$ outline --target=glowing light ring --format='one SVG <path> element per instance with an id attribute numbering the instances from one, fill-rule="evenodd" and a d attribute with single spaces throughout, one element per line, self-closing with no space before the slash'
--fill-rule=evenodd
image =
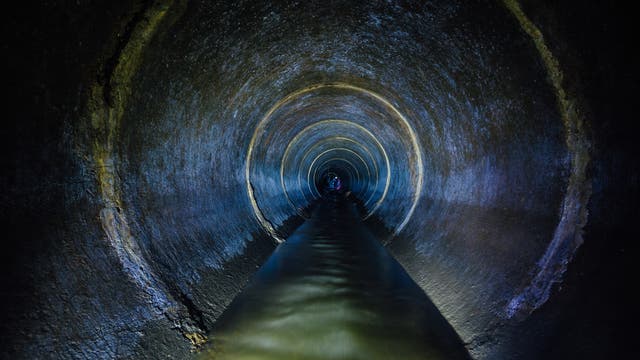
<path id="1" fill-rule="evenodd" d="M 325 125 L 334 123 L 344 125 L 353 126 L 367 135 L 370 136 L 379 148 L 386 160 L 387 170 L 387 174 L 389 175 L 389 162 L 386 152 L 377 139 L 365 128 L 355 123 L 346 120 L 338 119 L 327 119 L 310 124 L 297 133 L 288 143 L 280 162 L 280 182 L 287 201 L 294 211 L 298 212 L 300 214 L 298 209 L 290 198 L 284 177 L 284 168 L 285 164 L 288 159 L 291 149 L 294 144 L 298 143 L 300 138 L 308 132 L 318 127 Z M 367 147 L 352 139 L 340 136 L 334 136 L 332 137 L 323 138 L 323 140 L 339 140 L 348 141 L 358 145 L 367 152 L 375 169 L 376 178 L 374 187 L 377 187 L 379 182 L 377 162 Z M 374 191 L 364 203 L 368 205 L 375 194 L 375 192 Z M 316 146 L 308 149 L 303 158 L 304 161 L 309 153 Z M 388 187 L 389 181 L 389 176 L 387 178 L 386 187 Z M 299 177 L 298 186 L 301 188 Z M 374 211 L 373 209 L 370 214 Z"/>
<path id="2" fill-rule="evenodd" d="M 367 153 L 369 159 L 370 159 L 371 163 L 374 168 L 373 174 L 375 174 L 375 179 L 373 189 L 377 189 L 379 182 L 379 175 L 377 163 L 375 160 L 375 158 L 368 148 L 358 142 L 348 138 L 337 136 L 325 139 L 330 140 L 328 139 L 334 140 L 342 140 L 346 141 L 351 142 L 357 145 Z M 375 195 L 376 191 L 371 191 L 371 193 L 365 202 L 365 207 L 369 207 L 368 206 Z M 369 167 L 366 164 L 364 165 Z"/>
<path id="3" fill-rule="evenodd" d="M 351 166 L 355 165 L 346 159 L 342 158 L 329 158 L 331 159 L 326 160 L 321 164 L 320 164 L 314 172 L 314 177 L 317 177 L 317 169 L 321 169 L 329 164 L 329 163 L 342 161 L 346 163 Z M 354 177 L 354 175 L 351 167 L 347 167 L 347 168 L 340 169 L 346 172 L 350 180 L 352 179 L 353 183 L 358 185 L 359 187 L 363 183 L 364 183 L 360 177 L 358 172 Z"/>
<path id="4" fill-rule="evenodd" d="M 311 179 L 310 174 L 311 176 L 311 171 L 314 167 L 315 162 L 321 157 L 329 152 L 338 151 L 338 150 L 351 152 L 358 156 L 356 153 L 348 149 L 344 148 L 333 148 L 326 150 L 316 156 L 311 163 L 308 169 L 307 174 L 307 185 L 312 193 L 314 193 L 311 189 L 309 183 Z M 359 179 L 360 179 L 360 175 L 358 170 L 354 166 L 354 169 L 358 178 Z M 319 197 L 321 196 L 319 192 L 316 191 L 315 194 Z M 315 170 L 314 172 L 314 181 L 316 177 L 316 175 Z M 348 163 L 353 166 L 354 165 L 349 162 Z M 315 169 L 317 172 L 317 167 Z M 368 171 L 368 166 L 367 169 Z"/>
<path id="5" fill-rule="evenodd" d="M 416 172 L 417 177 L 412 198 L 412 205 L 402 221 L 394 230 L 394 235 L 399 233 L 406 225 L 413 214 L 422 191 L 424 180 L 424 170 L 421 147 L 418 139 L 411 125 L 404 115 L 392 104 L 380 95 L 372 91 L 355 86 L 343 83 L 331 83 L 327 84 L 317 84 L 292 93 L 288 95 L 274 104 L 258 123 L 254 131 L 248 146 L 245 164 L 245 183 L 248 197 L 255 216 L 260 225 L 278 242 L 285 241 L 276 232 L 273 226 L 265 217 L 258 205 L 251 182 L 251 170 L 253 153 L 256 142 L 260 135 L 263 134 L 265 127 L 274 112 L 282 106 L 301 95 L 316 90 L 324 88 L 335 88 L 351 90 L 360 93 L 365 94 L 377 100 L 382 104 L 400 119 L 401 124 L 405 127 L 409 135 L 417 165 Z M 384 194 L 381 200 L 385 198 L 388 187 L 386 185 Z"/>
<path id="6" fill-rule="evenodd" d="M 319 167 L 323 166 L 330 162 L 342 162 L 347 163 L 350 167 L 344 170 L 348 172 L 350 177 L 354 179 L 353 173 L 348 170 L 352 169 L 355 170 L 356 174 L 355 174 L 358 182 L 361 182 L 361 178 L 359 173 L 352 162 L 346 159 L 342 158 L 330 158 L 321 165 Z M 318 172 L 314 171 L 314 172 L 314 177 L 316 177 Z M 317 192 L 317 187 L 316 190 Z"/>
<path id="7" fill-rule="evenodd" d="M 389 188 L 391 174 L 389 157 L 381 143 L 379 141 L 370 131 L 359 124 L 344 120 L 330 119 L 332 120 L 324 120 L 317 123 L 326 122 L 337 123 L 345 125 L 353 126 L 364 133 L 371 138 L 381 152 L 385 162 L 385 166 L 387 170 L 386 174 L 385 185 L 381 198 L 377 201 L 372 209 L 367 213 L 363 219 L 366 219 L 376 211 L 385 198 Z M 313 149 L 321 145 L 317 144 L 306 151 L 301 161 L 303 164 Z M 303 189 L 302 181 L 302 177 L 300 173 L 300 167 L 298 167 L 298 188 Z M 306 201 L 311 201 L 320 196 L 318 193 L 313 199 L 309 199 L 304 192 L 303 194 Z M 374 165 L 377 162 L 373 161 Z"/>
<path id="8" fill-rule="evenodd" d="M 359 172 L 352 162 L 347 160 L 348 159 L 334 157 L 326 160 L 315 168 L 313 174 L 313 183 L 315 184 L 317 180 L 318 174 L 317 176 L 318 169 L 319 169 L 326 165 L 330 162 L 335 161 L 342 161 L 352 166 L 356 172 L 357 183 L 362 184 L 362 180 Z M 367 171 L 368 177 L 366 178 L 371 178 L 370 172 L 368 167 L 361 157 L 358 154 L 354 153 L 363 164 L 364 164 Z"/>
<path id="9" fill-rule="evenodd" d="M 330 149 L 325 151 L 319 155 L 318 154 L 318 158 L 322 156 L 324 154 L 334 151 L 344 151 L 354 155 L 356 157 L 360 160 L 364 166 L 366 170 L 367 174 L 367 178 L 371 178 L 371 174 L 370 170 L 368 166 L 362 157 L 356 152 L 350 149 L 346 148 L 332 148 Z M 317 170 L 323 166 L 327 164 L 328 160 L 327 160 L 315 168 L 313 177 L 314 183 L 317 179 Z M 311 170 L 311 166 L 308 171 L 309 173 Z M 317 157 L 314 161 L 314 163 L 317 159 Z M 358 178 L 360 182 L 360 177 L 358 177 Z M 358 174 L 359 176 L 359 171 Z"/>

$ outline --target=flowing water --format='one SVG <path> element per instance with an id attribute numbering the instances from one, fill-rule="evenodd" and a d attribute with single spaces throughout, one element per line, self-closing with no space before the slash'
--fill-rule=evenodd
<path id="1" fill-rule="evenodd" d="M 279 359 L 467 359 L 468 355 L 458 336 L 423 292 L 369 231 L 360 218 L 355 205 L 340 194 L 330 194 L 315 207 L 311 218 L 298 228 L 273 254 L 256 274 L 250 283 L 222 315 L 210 337 L 211 345 L 200 355 L 204 359 Z"/>

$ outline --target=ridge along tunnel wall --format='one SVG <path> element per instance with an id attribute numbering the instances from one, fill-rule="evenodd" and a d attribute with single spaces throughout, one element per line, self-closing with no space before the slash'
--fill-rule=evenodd
<path id="1" fill-rule="evenodd" d="M 167 34 L 150 45 L 134 84 L 117 141 L 120 171 L 128 176 L 123 181 L 123 199 L 132 218 L 144 211 L 146 221 L 139 221 L 139 244 L 152 260 L 162 263 L 171 271 L 160 271 L 166 283 L 181 283 L 181 278 L 224 262 L 220 254 L 241 254 L 245 239 L 263 228 L 280 242 L 284 240 L 276 229 L 316 197 L 314 169 L 325 160 L 342 159 L 340 167 L 356 174 L 355 192 L 396 237 L 389 247 L 468 342 L 494 324 L 536 307 L 554 276 L 543 278 L 542 291 L 518 302 L 537 274 L 550 271 L 542 263 L 562 228 L 563 207 L 570 190 L 575 149 L 568 148 L 568 130 L 539 50 L 513 14 L 504 5 L 486 6 L 450 3 L 412 9 L 361 4 L 330 11 L 314 4 L 290 7 L 258 3 L 244 6 L 202 5 L 191 9 Z M 214 15 L 220 13 L 244 20 L 241 28 Z M 168 204 L 172 212 L 186 212 L 176 217 L 152 203 Z M 172 218 L 189 219 L 188 227 L 172 222 Z M 181 247 L 181 257 L 165 249 Z M 322 20 L 317 22 L 304 14 L 314 14 Z M 164 239 L 160 247 L 152 237 Z M 567 246 L 567 256 L 576 248 Z"/>
<path id="2" fill-rule="evenodd" d="M 492 329 L 522 319 L 545 302 L 551 285 L 560 279 L 578 244 L 588 186 L 583 177 L 584 132 L 566 112 L 548 61 L 510 3 L 436 2 L 429 4 L 344 4 L 329 8 L 319 3 L 254 2 L 233 4 L 189 2 L 177 16 L 172 6 L 146 9 L 138 26 L 142 43 L 129 72 L 110 82 L 111 89 L 95 87 L 89 97 L 87 116 L 71 124 L 68 153 L 81 179 L 92 180 L 85 188 L 68 187 L 67 206 L 69 231 L 84 250 L 99 242 L 108 260 L 102 268 L 86 266 L 87 277 L 122 278 L 132 301 L 106 315 L 90 311 L 80 316 L 90 325 L 102 316 L 108 324 L 118 323 L 127 311 L 136 315 L 140 335 L 118 351 L 135 352 L 140 341 L 155 341 L 146 333 L 150 323 L 179 323 L 179 336 L 203 334 L 253 270 L 284 237 L 280 226 L 297 217 L 318 194 L 317 178 L 331 168 L 347 173 L 351 190 L 394 236 L 387 246 L 448 319 L 477 357 L 487 356 L 496 344 L 483 340 Z M 54 333 L 41 337 L 34 348 L 47 348 L 48 338 L 71 338 L 75 335 Z M 109 289 L 98 289 L 89 297 L 113 303 Z M 86 280 L 73 285 L 61 280 L 62 293 L 73 294 Z M 90 352 L 99 343 L 87 341 L 71 351 Z M 56 310 L 44 318 L 66 322 L 64 312 Z M 96 216 L 83 222 L 81 209 Z M 100 256 L 89 251 L 86 260 Z M 90 339 L 100 335 L 88 329 Z M 83 302 L 79 308 L 95 308 Z"/>

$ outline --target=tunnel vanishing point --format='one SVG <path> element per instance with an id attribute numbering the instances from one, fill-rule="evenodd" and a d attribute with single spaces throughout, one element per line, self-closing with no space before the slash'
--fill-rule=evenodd
<path id="1" fill-rule="evenodd" d="M 6 109 L 2 133 L 2 229 L 0 359 L 631 359 L 640 357 L 634 342 L 638 311 L 629 294 L 635 283 L 630 245 L 638 236 L 638 167 L 634 124 L 638 58 L 630 51 L 633 14 L 616 2 L 503 0 L 485 1 L 216 1 L 194 0 L 101 1 L 20 3 L 3 21 Z"/>

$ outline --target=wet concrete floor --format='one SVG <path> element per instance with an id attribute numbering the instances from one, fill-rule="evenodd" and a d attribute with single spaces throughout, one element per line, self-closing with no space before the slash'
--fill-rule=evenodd
<path id="1" fill-rule="evenodd" d="M 354 204 L 339 194 L 330 194 L 315 207 L 311 218 L 299 227 L 273 254 L 255 275 L 251 282 L 222 315 L 210 337 L 210 347 L 202 353 L 202 359 L 368 359 L 465 359 L 469 357 L 460 339 L 424 293 L 363 223 Z"/>

